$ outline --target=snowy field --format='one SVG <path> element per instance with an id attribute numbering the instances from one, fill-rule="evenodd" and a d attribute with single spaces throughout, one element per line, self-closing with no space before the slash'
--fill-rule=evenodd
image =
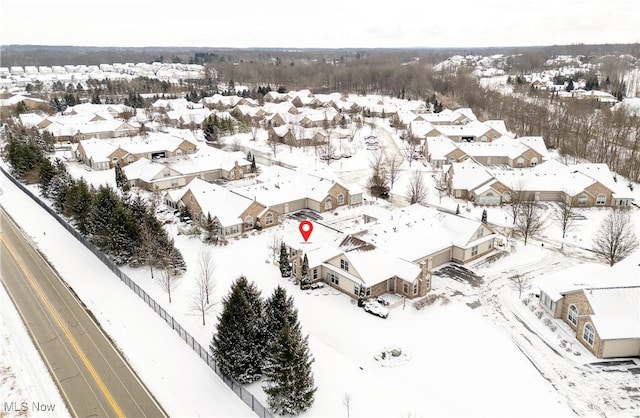
<path id="1" fill-rule="evenodd" d="M 631 416 L 640 414 L 640 401 L 622 388 L 638 386 L 637 378 L 625 371 L 612 373 L 586 365 L 596 360 L 573 339 L 575 353 L 560 350 L 561 340 L 573 337 L 560 326 L 552 333 L 518 298 L 517 293 L 508 286 L 508 277 L 516 272 L 529 274 L 538 280 L 579 263 L 592 262 L 591 237 L 607 209 L 580 209 L 583 218 L 565 240 L 550 221 L 542 236 L 545 241 L 517 242 L 516 251 L 493 263 L 474 267 L 483 280 L 480 286 L 442 276 L 434 276 L 432 293 L 443 295 L 442 300 L 417 312 L 409 303 L 393 308 L 386 321 L 362 311 L 350 298 L 330 288 L 303 291 L 281 276 L 271 261 L 269 242 L 297 232 L 297 224 L 286 220 L 281 226 L 230 241 L 226 246 L 205 245 L 197 239 L 177 234 L 176 224 L 167 225 L 189 268 L 172 293 L 173 303 L 168 304 L 168 296 L 146 268 L 123 270 L 160 303 L 204 346 L 209 346 L 221 307 L 218 303 L 203 327 L 200 317 L 190 307 L 195 288 L 195 267 L 202 248 L 211 249 L 215 265 L 215 299 L 224 298 L 233 280 L 242 274 L 256 283 L 265 298 L 280 284 L 294 297 L 303 331 L 309 335 L 317 391 L 314 405 L 303 417 L 347 416 L 345 397 L 350 397 L 350 417 L 415 417 L 438 416 L 451 417 L 576 416 Z M 3 205 L 34 240 L 98 318 L 169 414 L 179 416 L 238 416 L 252 414 L 162 321 L 92 256 L 18 192 L 9 182 L 3 181 Z M 355 150 L 354 156 L 318 166 L 329 170 L 345 181 L 363 185 L 372 153 L 362 147 L 362 137 L 372 132 L 366 124 L 349 146 Z M 435 172 L 421 162 L 402 163 L 402 173 L 392 191 L 391 205 L 401 205 L 411 170 L 420 169 L 431 186 Z M 281 147 L 275 157 L 283 163 L 311 168 L 317 160 L 313 150 Z M 428 200 L 431 204 L 454 210 L 460 204 L 461 215 L 480 220 L 483 208 L 456 201 L 447 196 L 440 199 L 432 188 Z M 389 128 L 374 128 L 386 153 L 398 153 L 398 139 Z M 325 214 L 328 223 L 347 227 L 358 215 L 358 209 L 339 209 L 337 215 Z M 77 166 L 69 170 L 97 184 L 114 179 L 113 171 L 91 172 Z M 638 277 L 638 251 L 611 272 Z M 508 209 L 487 208 L 489 222 L 506 226 L 511 222 Z M 401 361 L 389 363 L 380 360 L 381 351 L 395 348 L 402 351 Z M 264 139 L 253 142 L 248 136 L 237 136 L 241 144 L 269 153 Z M 259 382 L 248 387 L 259 399 L 265 399 Z M 637 228 L 640 220 L 637 210 L 633 211 Z"/>

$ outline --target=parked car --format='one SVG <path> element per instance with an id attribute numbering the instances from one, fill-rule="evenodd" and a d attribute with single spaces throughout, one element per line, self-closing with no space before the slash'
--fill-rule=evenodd
<path id="1" fill-rule="evenodd" d="M 383 306 L 375 300 L 367 300 L 364 304 L 363 309 L 370 314 L 375 315 L 381 318 L 387 318 L 389 313 L 389 309 Z"/>

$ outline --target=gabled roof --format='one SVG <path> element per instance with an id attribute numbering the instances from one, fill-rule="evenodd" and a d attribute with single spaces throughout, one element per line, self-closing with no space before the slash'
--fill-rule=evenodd
<path id="1" fill-rule="evenodd" d="M 109 158 L 112 153 L 117 150 L 118 147 L 111 144 L 105 141 L 97 139 L 89 139 L 87 140 L 81 140 L 80 143 L 82 147 L 87 158 L 94 162 L 102 162 L 109 161 Z"/>
<path id="2" fill-rule="evenodd" d="M 461 163 L 454 163 L 450 165 L 454 173 L 451 182 L 452 189 L 468 190 L 472 190 L 485 184 L 494 179 L 494 175 L 486 168 L 470 158 Z"/>
<path id="3" fill-rule="evenodd" d="M 584 293 L 594 313 L 591 318 L 599 336 L 602 339 L 611 339 L 640 338 L 640 286 L 634 286 L 630 287 L 616 287 L 594 288 L 585 289 Z"/>
<path id="4" fill-rule="evenodd" d="M 240 224 L 243 222 L 240 218 L 241 214 L 254 202 L 223 187 L 213 184 L 207 182 L 198 178 L 194 178 L 186 187 L 190 190 L 205 216 L 209 214 L 217 219 L 223 227 Z"/>
<path id="5" fill-rule="evenodd" d="M 381 249 L 377 248 L 370 250 L 362 250 L 358 249 L 346 252 L 340 256 L 347 259 L 350 264 L 349 269 L 353 268 L 360 278 L 360 282 L 366 286 L 371 286 L 393 277 L 398 277 L 408 282 L 413 282 L 420 274 L 421 270 L 419 266 L 396 256 L 392 255 Z"/>

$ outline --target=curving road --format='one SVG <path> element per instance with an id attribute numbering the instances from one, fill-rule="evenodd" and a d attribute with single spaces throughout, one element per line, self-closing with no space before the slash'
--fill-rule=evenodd
<path id="1" fill-rule="evenodd" d="M 36 347 L 41 355 L 71 414 L 80 417 L 165 417 L 165 413 L 90 314 L 43 257 L 34 248 L 10 217 L 0 207 L 0 278 L 2 283 L 17 309 Z"/>

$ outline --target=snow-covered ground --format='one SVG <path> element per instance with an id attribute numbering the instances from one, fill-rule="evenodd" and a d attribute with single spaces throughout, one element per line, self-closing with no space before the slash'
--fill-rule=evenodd
<path id="1" fill-rule="evenodd" d="M 356 307 L 353 300 L 329 287 L 304 292 L 282 277 L 271 261 L 269 243 L 286 235 L 297 234 L 297 223 L 287 220 L 280 226 L 231 241 L 227 246 L 205 245 L 195 238 L 177 234 L 176 224 L 167 224 L 190 269 L 177 282 L 172 301 L 146 268 L 124 268 L 125 272 L 172 314 L 204 347 L 210 344 L 220 303 L 208 317 L 205 327 L 189 306 L 195 287 L 196 260 L 204 247 L 211 250 L 215 265 L 215 298 L 220 301 L 235 278 L 244 274 L 268 296 L 277 285 L 284 286 L 294 298 L 303 331 L 309 334 L 309 345 L 315 359 L 316 402 L 303 417 L 346 416 L 345 396 L 350 397 L 349 416 L 512 416 L 637 415 L 640 411 L 640 401 L 622 388 L 639 386 L 636 378 L 627 372 L 610 373 L 584 364 L 594 359 L 583 349 L 579 357 L 571 353 L 558 355 L 560 340 L 568 338 L 560 327 L 552 334 L 530 310 L 517 300 L 517 294 L 507 285 L 509 275 L 516 271 L 540 277 L 594 258 L 588 249 L 595 229 L 608 210 L 604 209 L 581 209 L 584 218 L 564 241 L 556 227 L 548 221 L 544 249 L 538 240 L 525 246 L 519 241 L 515 252 L 491 264 L 476 266 L 484 284 L 477 287 L 439 275 L 433 279 L 433 293 L 445 296 L 441 301 L 417 311 L 409 303 L 392 308 L 388 319 L 377 318 Z M 3 205 L 22 225 L 95 314 L 170 415 L 238 416 L 250 413 L 219 379 L 135 296 L 91 256 L 82 256 L 84 249 L 56 225 L 46 220 L 41 211 L 4 181 Z M 362 137 L 372 133 L 366 124 L 349 145 L 356 151 L 352 157 L 321 165 L 346 180 L 364 185 L 372 152 L 363 148 Z M 402 197 L 412 170 L 421 169 L 430 187 L 436 174 L 427 164 L 403 162 L 402 173 L 392 191 L 392 202 L 380 201 L 385 205 L 403 204 Z M 277 151 L 276 160 L 309 168 L 317 162 L 314 150 L 283 147 Z M 453 210 L 459 205 L 463 215 L 480 220 L 483 208 L 438 195 L 432 188 L 427 202 Z M 359 216 L 357 208 L 324 215 L 327 223 L 346 226 Z M 388 127 L 376 127 L 374 131 L 386 151 L 392 153 L 399 140 Z M 487 208 L 489 223 L 507 226 L 511 220 L 507 209 Z M 113 172 L 90 172 L 76 166 L 71 173 L 99 182 L 114 179 Z M 392 348 L 401 349 L 404 360 L 391 366 L 378 360 L 382 351 Z M 238 137 L 242 145 L 270 152 L 263 139 L 253 142 L 247 135 Z M 618 274 L 637 274 L 638 251 Z M 248 386 L 257 398 L 265 400 L 259 382 Z M 640 225 L 638 211 L 634 211 L 636 226 Z M 581 350 L 574 338 L 573 349 Z"/>

